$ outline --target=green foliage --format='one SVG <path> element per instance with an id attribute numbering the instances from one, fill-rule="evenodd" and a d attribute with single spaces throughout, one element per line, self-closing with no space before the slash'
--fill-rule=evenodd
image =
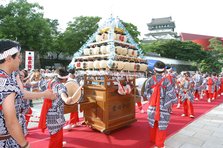
<path id="1" fill-rule="evenodd" d="M 210 73 L 208 72 L 214 72 L 219 73 L 221 72 L 222 64 L 217 60 L 212 57 L 210 53 L 209 52 L 209 56 L 208 56 L 204 59 L 199 62 L 198 65 L 200 71 L 204 73 L 206 72 Z"/>
<path id="2" fill-rule="evenodd" d="M 221 69 L 223 65 L 223 48 L 222 41 L 221 41 L 217 38 L 213 38 L 209 40 L 210 43 L 209 48 L 212 49 L 208 52 L 209 54 L 206 60 L 207 64 L 206 66 L 203 66 L 203 69 L 207 71 L 208 70 L 213 71 L 219 73 L 221 72 Z M 208 69 L 205 69 L 206 68 Z"/>
<path id="3" fill-rule="evenodd" d="M 43 8 L 37 3 L 28 3 L 27 0 L 13 0 L 5 6 L 1 5 L 0 8 L 0 38 L 5 38 L 15 40 L 19 42 L 24 50 L 31 50 L 38 51 L 41 57 L 50 51 L 56 53 L 58 57 L 61 53 L 71 55 L 77 51 L 89 38 L 98 28 L 97 24 L 101 18 L 99 17 L 92 17 L 86 16 L 74 17 L 73 21 L 69 22 L 67 29 L 64 33 L 58 32 L 58 20 L 54 20 L 43 18 Z M 132 24 L 128 23 L 124 23 L 127 29 L 136 41 L 137 42 L 139 41 L 137 37 L 140 33 L 137 31 L 137 27 Z"/>
<path id="4" fill-rule="evenodd" d="M 223 46 L 222 41 L 221 41 L 217 38 L 213 38 L 209 40 L 210 43 L 209 48 L 216 51 L 223 53 Z"/>
<path id="5" fill-rule="evenodd" d="M 223 54 L 219 53 L 219 52 L 214 50 L 212 51 L 206 51 L 202 50 L 201 46 L 197 44 L 190 41 L 184 42 L 176 40 L 159 40 L 154 42 L 146 44 L 142 44 L 142 46 L 145 52 L 154 52 L 159 54 L 163 57 L 172 58 L 176 59 L 181 60 L 189 61 L 197 63 L 198 69 L 202 72 L 215 72 L 219 73 L 221 69 L 222 65 L 222 64 L 219 59 L 221 59 Z"/>
<path id="6" fill-rule="evenodd" d="M 138 30 L 137 26 L 133 25 L 132 23 L 128 23 L 123 21 L 121 21 L 125 27 L 126 29 L 132 37 L 133 38 L 135 42 L 139 44 L 140 41 L 138 37 L 140 36 L 140 32 Z"/>
<path id="7" fill-rule="evenodd" d="M 75 17 L 71 23 L 70 21 L 66 30 L 63 34 L 63 35 L 62 39 L 65 44 L 66 42 L 65 48 L 66 48 L 68 53 L 72 54 L 76 52 L 89 38 L 97 29 L 98 27 L 97 23 L 99 22 L 100 18 L 101 17 L 93 17 L 85 16 L 81 16 L 79 17 Z"/>
<path id="8" fill-rule="evenodd" d="M 43 9 L 40 5 L 36 3 L 32 4 L 33 3 L 28 3 L 27 0 L 15 0 L 17 1 L 12 1 L 8 4 L 5 6 L 1 6 L 0 12 L 0 38 L 5 38 L 9 39 L 16 40 L 22 45 L 22 49 L 38 51 L 41 55 L 45 54 L 47 50 L 52 42 L 52 37 L 56 29 L 55 26 L 51 25 L 55 22 L 48 19 L 43 18 Z"/>
<path id="9" fill-rule="evenodd" d="M 159 40 L 151 43 L 143 44 L 142 43 L 142 47 L 145 53 L 146 52 L 154 52 L 159 54 L 163 57 L 178 59 L 178 60 L 195 61 L 195 62 L 199 61 L 205 57 L 205 51 L 201 50 L 201 46 L 198 45 L 192 42 L 184 42 L 177 40 Z"/>

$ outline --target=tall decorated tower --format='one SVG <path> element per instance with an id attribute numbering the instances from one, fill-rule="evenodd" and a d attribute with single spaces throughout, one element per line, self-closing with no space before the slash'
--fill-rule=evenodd
<path id="1" fill-rule="evenodd" d="M 136 121 L 135 116 L 135 105 L 136 91 L 135 80 L 136 78 L 145 76 L 147 69 L 147 63 L 143 58 L 142 51 L 138 45 L 133 39 L 124 26 L 118 18 L 111 17 L 107 19 L 99 21 L 99 27 L 97 30 L 79 50 L 79 51 L 74 54 L 72 61 L 69 65 L 69 68 L 75 68 L 77 76 L 78 75 L 84 76 L 84 94 L 83 101 L 80 102 L 80 108 L 83 112 L 85 123 L 90 127 L 107 134 L 114 130 L 132 123 Z"/>

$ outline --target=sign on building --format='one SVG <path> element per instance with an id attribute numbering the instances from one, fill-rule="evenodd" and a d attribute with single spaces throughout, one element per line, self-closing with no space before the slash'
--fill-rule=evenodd
<path id="1" fill-rule="evenodd" d="M 33 70 L 34 68 L 34 51 L 25 51 L 25 69 L 29 70 Z"/>

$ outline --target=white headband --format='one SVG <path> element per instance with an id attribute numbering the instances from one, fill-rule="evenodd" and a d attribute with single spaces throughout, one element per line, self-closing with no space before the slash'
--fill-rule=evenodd
<path id="1" fill-rule="evenodd" d="M 0 60 L 7 58 L 9 55 L 13 55 L 18 52 L 19 52 L 19 48 L 17 47 L 13 47 L 9 49 L 0 54 Z"/>
<path id="2" fill-rule="evenodd" d="M 60 79 L 68 79 L 69 77 L 69 75 L 65 76 L 60 76 L 58 73 L 57 77 Z"/>
<path id="3" fill-rule="evenodd" d="M 165 70 L 169 71 L 168 72 L 172 70 L 172 68 L 170 68 Z"/>
<path id="4" fill-rule="evenodd" d="M 160 72 L 164 71 L 165 69 L 164 68 L 160 68 L 154 67 L 155 71 Z"/>

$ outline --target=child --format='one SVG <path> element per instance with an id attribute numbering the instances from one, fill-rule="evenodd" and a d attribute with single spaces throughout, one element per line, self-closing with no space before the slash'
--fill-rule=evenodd
<path id="1" fill-rule="evenodd" d="M 43 130 L 43 133 L 47 126 L 50 136 L 49 148 L 62 147 L 63 147 L 63 127 L 65 123 L 64 110 L 64 103 L 69 104 L 72 102 L 72 98 L 68 97 L 67 94 L 67 90 L 65 86 L 63 85 L 67 80 L 68 76 L 68 72 L 65 70 L 61 68 L 60 68 L 56 70 L 57 76 L 52 80 L 48 83 L 47 88 L 53 90 L 53 92 L 57 94 L 57 99 L 53 100 L 53 101 L 45 99 L 43 104 L 41 113 L 40 118 L 39 125 L 38 127 Z"/>
<path id="2" fill-rule="evenodd" d="M 189 116 L 190 118 L 194 118 L 194 113 L 193 104 L 192 104 L 194 100 L 194 96 L 192 90 L 192 86 L 193 84 L 191 79 L 190 78 L 190 73 L 188 72 L 184 74 L 184 79 L 182 80 L 180 85 L 181 85 L 182 92 L 181 97 L 182 95 L 181 100 L 183 104 L 184 112 L 181 116 Z"/>

